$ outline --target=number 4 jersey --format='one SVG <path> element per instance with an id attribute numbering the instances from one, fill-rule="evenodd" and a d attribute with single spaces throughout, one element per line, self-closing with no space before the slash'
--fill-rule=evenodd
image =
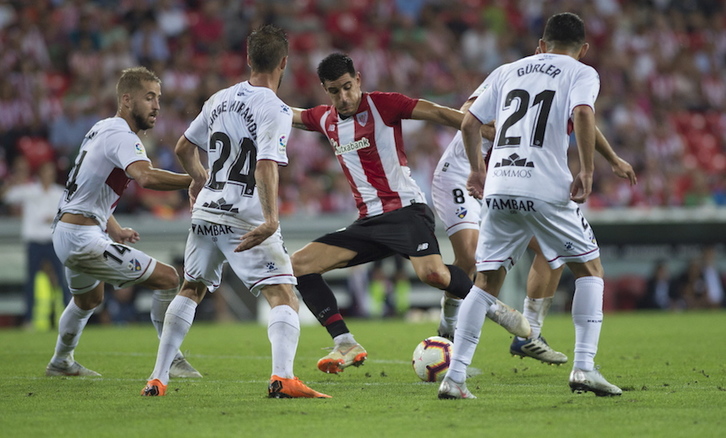
<path id="1" fill-rule="evenodd" d="M 289 107 L 281 101 L 270 88 L 253 86 L 246 81 L 215 93 L 206 101 L 201 112 L 191 124 L 184 134 L 187 139 L 207 152 L 209 179 L 197 198 L 193 211 L 193 217 L 211 222 L 235 226 L 257 226 L 264 223 L 259 197 L 255 192 L 255 168 L 258 160 L 272 160 L 283 166 L 288 164 L 286 149 L 292 122 L 292 113 Z"/>
<path id="2" fill-rule="evenodd" d="M 118 116 L 98 121 L 85 136 L 74 165 L 69 175 L 65 191 L 59 202 L 59 216 L 63 213 L 73 213 L 95 218 L 104 230 L 109 217 L 115 209 L 121 195 L 130 181 L 124 170 L 132 163 L 138 161 L 150 161 L 138 136 L 130 128 L 126 121 Z"/>
<path id="3" fill-rule="evenodd" d="M 511 195 L 531 197 L 559 204 L 568 203 L 570 187 L 573 178 L 568 166 L 567 152 L 572 125 L 571 114 L 577 105 L 587 105 L 593 108 L 599 91 L 599 78 L 595 70 L 569 56 L 548 53 L 530 56 L 498 68 L 487 78 L 481 88 L 481 93 L 469 110 L 483 124 L 496 119 L 496 134 L 488 167 L 484 195 Z"/>

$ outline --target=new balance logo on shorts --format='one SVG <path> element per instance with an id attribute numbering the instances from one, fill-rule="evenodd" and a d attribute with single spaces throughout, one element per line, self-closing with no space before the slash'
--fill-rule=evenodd
<path id="1" fill-rule="evenodd" d="M 224 234 L 232 234 L 233 232 L 232 227 L 227 225 L 220 225 L 216 224 L 204 225 L 194 224 L 193 222 L 192 227 L 192 232 L 198 235 L 205 235 L 216 236 Z"/>
<path id="2" fill-rule="evenodd" d="M 428 243 L 420 243 L 417 248 L 417 252 L 420 251 L 422 251 L 428 249 L 429 245 Z"/>

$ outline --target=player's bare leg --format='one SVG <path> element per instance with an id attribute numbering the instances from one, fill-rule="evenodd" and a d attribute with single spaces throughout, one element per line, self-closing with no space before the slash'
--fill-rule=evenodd
<path id="1" fill-rule="evenodd" d="M 294 273 L 298 281 L 297 287 L 306 305 L 317 319 L 326 329 L 335 342 L 331 352 L 318 361 L 318 368 L 323 372 L 336 374 L 351 366 L 361 366 L 367 358 L 367 353 L 363 347 L 357 343 L 341 315 L 333 292 L 323 278 L 322 274 L 331 270 L 344 267 L 358 254 L 351 250 L 318 242 L 311 242 L 303 248 L 295 252 L 291 258 Z"/>
<path id="2" fill-rule="evenodd" d="M 563 364 L 568 360 L 566 355 L 551 348 L 541 334 L 541 329 L 554 297 L 564 266 L 554 270 L 548 264 L 535 238 L 532 239 L 528 247 L 534 251 L 534 258 L 527 278 L 527 295 L 524 300 L 523 314 L 528 320 L 533 332 L 529 338 L 515 337 L 510 347 L 510 353 L 521 358 L 530 357 L 548 364 Z"/>
<path id="3" fill-rule="evenodd" d="M 599 396 L 617 396 L 622 394 L 621 389 L 609 383 L 600 373 L 594 363 L 594 358 L 597 352 L 603 317 L 602 309 L 604 284 L 603 279 L 603 269 L 599 258 L 583 263 L 569 263 L 568 265 L 575 276 L 575 292 L 572 305 L 572 316 L 575 327 L 575 343 L 573 368 L 569 381 L 569 385 L 572 391 L 580 393 L 590 391 Z"/>
<path id="4" fill-rule="evenodd" d="M 53 357 L 47 366 L 46 371 L 46 376 L 101 376 L 96 372 L 88 369 L 74 360 L 74 351 L 79 341 L 84 328 L 96 308 L 103 302 L 104 290 L 104 282 L 99 282 L 94 288 L 82 294 L 75 294 L 61 315 L 58 325 L 59 332 Z"/>

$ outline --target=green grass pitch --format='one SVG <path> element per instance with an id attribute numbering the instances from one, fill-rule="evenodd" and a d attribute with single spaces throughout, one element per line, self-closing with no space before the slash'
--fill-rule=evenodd
<path id="1" fill-rule="evenodd" d="M 362 367 L 349 369 L 338 375 L 325 375 L 314 366 L 332 344 L 325 330 L 318 326 L 303 326 L 295 364 L 295 373 L 312 388 L 334 396 L 330 399 L 266 399 L 266 388 L 271 369 L 266 327 L 255 324 L 194 324 L 183 346 L 191 363 L 206 376 L 202 379 L 172 379 L 166 397 L 146 398 L 138 395 L 155 363 L 156 335 L 150 323 L 127 327 L 88 326 L 74 357 L 82 364 L 103 374 L 101 378 L 44 378 L 44 368 L 52 354 L 56 334 L 7 329 L 0 332 L 0 437 L 228 437 L 443 437 L 523 436 L 584 437 L 723 437 L 726 424 L 726 311 L 711 312 L 606 314 L 596 361 L 606 379 L 624 389 L 622 397 L 606 398 L 571 393 L 567 384 L 571 364 L 558 367 L 509 356 L 510 334 L 488 321 L 472 365 L 483 372 L 469 379 L 468 386 L 478 400 L 437 400 L 437 385 L 418 381 L 410 365 L 412 351 L 421 339 L 435 334 L 436 323 L 409 323 L 398 320 L 348 320 L 356 339 L 368 349 L 369 359 Z M 574 330 L 569 315 L 550 315 L 543 330 L 551 346 L 572 357 Z"/>

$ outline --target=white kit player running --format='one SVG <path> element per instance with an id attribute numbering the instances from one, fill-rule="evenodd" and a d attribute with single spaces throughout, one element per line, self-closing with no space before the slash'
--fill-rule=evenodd
<path id="1" fill-rule="evenodd" d="M 223 266 L 226 261 L 254 295 L 263 294 L 271 306 L 269 315 L 268 334 L 272 349 L 272 374 L 268 387 L 268 396 L 272 398 L 330 398 L 311 389 L 293 375 L 293 364 L 300 333 L 297 298 L 292 287 L 296 282 L 289 257 L 284 247 L 279 225 L 277 201 L 278 187 L 278 166 L 288 165 L 286 148 L 291 128 L 293 111 L 276 96 L 287 63 L 288 43 L 283 31 L 272 26 L 265 26 L 248 36 L 248 63 L 251 67 L 250 79 L 216 93 L 207 100 L 200 113 L 177 143 L 176 152 L 183 166 L 195 180 L 189 191 L 193 200 L 192 223 L 185 250 L 184 280 L 181 290 L 168 309 L 153 373 L 141 394 L 145 396 L 164 396 L 169 379 L 169 369 L 173 356 L 191 327 L 196 308 L 208 290 L 214 292 L 220 284 Z M 199 158 L 197 146 L 208 154 L 208 175 Z"/>
<path id="2" fill-rule="evenodd" d="M 466 389 L 467 367 L 471 364 L 488 308 L 500 290 L 508 269 L 521 257 L 532 237 L 536 237 L 543 253 L 554 270 L 566 262 L 576 278 L 572 312 L 576 333 L 573 368 L 569 381 L 570 388 L 576 392 L 591 391 L 600 396 L 621 394 L 620 388 L 607 382 L 594 365 L 602 322 L 603 271 L 593 231 L 575 203 L 584 202 L 591 193 L 596 132 L 594 106 L 599 89 L 599 78 L 594 69 L 579 62 L 587 50 L 583 20 L 571 13 L 560 13 L 549 18 L 539 44 L 541 53 L 500 67 L 491 74 L 481 94 L 471 106 L 462 123 L 462 134 L 471 169 L 466 188 L 473 197 L 484 198 L 487 207 L 482 221 L 476 259 L 477 275 L 474 286 L 461 305 L 450 367 L 438 390 L 439 398 L 476 398 Z M 496 129 L 486 186 L 484 182 L 487 172 L 481 150 L 481 124 L 496 121 Z M 567 164 L 570 127 L 574 128 L 580 159 L 580 169 L 574 181 Z"/>
<path id="3" fill-rule="evenodd" d="M 112 215 L 121 195 L 132 178 L 143 187 L 158 190 L 178 190 L 187 188 L 191 182 L 190 176 L 153 168 L 137 132 L 154 127 L 159 110 L 160 81 L 155 74 L 143 67 L 124 69 L 117 85 L 118 111 L 116 117 L 101 120 L 93 126 L 84 139 L 59 204 L 59 209 L 53 231 L 53 243 L 56 253 L 66 268 L 66 275 L 73 297 L 59 319 L 59 332 L 54 355 L 46 369 L 47 376 L 99 376 L 97 372 L 87 369 L 74 360 L 74 352 L 84 328 L 95 308 L 102 304 L 105 282 L 119 288 L 139 284 L 154 290 L 151 318 L 160 336 L 166 307 L 176 293 L 179 285 L 179 277 L 175 268 L 154 259 L 146 254 L 122 243 L 139 241 L 139 234 L 131 228 L 122 228 Z M 173 355 L 173 377 L 202 377 L 177 350 Z"/>
<path id="4" fill-rule="evenodd" d="M 451 242 L 455 258 L 453 263 L 472 276 L 476 273 L 475 256 L 481 218 L 482 202 L 467 193 L 466 183 L 469 172 L 469 165 L 460 131 L 451 141 L 442 155 L 434 172 L 432 183 L 432 195 L 434 207 L 438 217 L 443 223 L 447 234 Z M 566 355 L 551 348 L 541 334 L 541 330 L 553 300 L 564 266 L 551 270 L 534 237 L 528 246 L 535 253 L 527 280 L 526 291 L 522 313 L 529 322 L 532 330 L 530 338 L 515 337 L 510 346 L 510 353 L 521 358 L 530 357 L 548 364 L 565 364 L 568 359 Z M 616 154 L 598 128 L 595 149 L 610 163 L 615 174 L 630 181 L 631 185 L 637 182 L 632 166 Z M 446 297 L 442 305 L 443 309 L 453 315 L 457 314 L 449 308 L 458 310 L 461 300 L 454 297 Z M 485 80 L 464 104 L 461 109 L 465 113 L 488 84 Z M 491 148 L 491 140 L 482 138 L 482 153 L 486 154 Z M 494 128 L 487 125 L 486 130 L 493 138 Z"/>

